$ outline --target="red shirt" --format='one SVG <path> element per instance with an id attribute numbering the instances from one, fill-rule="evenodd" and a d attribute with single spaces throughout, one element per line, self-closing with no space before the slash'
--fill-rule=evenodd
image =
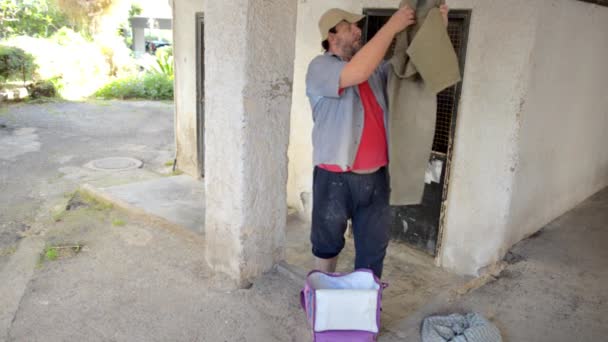
<path id="1" fill-rule="evenodd" d="M 323 164 L 319 165 L 323 169 L 334 172 L 343 172 L 372 169 L 388 165 L 388 151 L 386 135 L 386 131 L 384 123 L 384 113 L 367 81 L 358 85 L 361 100 L 364 110 L 364 125 L 358 150 L 353 165 L 344 170 L 340 166 Z"/>

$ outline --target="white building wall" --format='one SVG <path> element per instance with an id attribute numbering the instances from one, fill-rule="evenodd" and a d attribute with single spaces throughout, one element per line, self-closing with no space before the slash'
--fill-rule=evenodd
<path id="1" fill-rule="evenodd" d="M 597 191 L 608 185 L 608 8 L 572 0 L 544 0 L 542 7 L 532 58 L 531 78 L 521 117 L 521 130 L 518 144 L 519 160 L 516 168 L 509 222 L 504 245 L 508 246 L 529 235 Z M 578 230 L 583 227 L 571 227 Z"/>
<path id="2" fill-rule="evenodd" d="M 173 11 L 174 15 L 173 26 L 173 35 L 175 70 L 174 100 L 175 104 L 175 130 L 177 165 L 178 169 L 196 178 L 200 177 L 202 169 L 198 162 L 199 153 L 197 142 L 197 123 L 196 64 L 196 56 L 195 51 L 196 47 L 195 14 L 203 11 L 204 0 L 173 0 Z"/>
<path id="3" fill-rule="evenodd" d="M 476 274 L 480 268 L 499 260 L 505 247 L 505 233 L 508 229 L 509 211 L 517 162 L 517 142 L 519 138 L 520 118 L 528 83 L 531 65 L 530 56 L 535 40 L 541 2 L 521 0 L 456 0 L 448 2 L 452 8 L 472 9 L 472 13 L 460 104 L 456 128 L 444 230 L 437 260 L 438 264 L 459 273 Z"/>

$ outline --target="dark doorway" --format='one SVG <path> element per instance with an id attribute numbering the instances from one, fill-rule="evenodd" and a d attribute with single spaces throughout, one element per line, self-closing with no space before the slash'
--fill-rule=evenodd
<path id="1" fill-rule="evenodd" d="M 447 195 L 452 148 L 456 124 L 457 108 L 459 102 L 461 87 L 461 82 L 455 86 L 445 90 L 438 95 L 437 121 L 432 152 L 430 156 L 430 164 L 435 164 L 440 172 L 439 182 L 431 182 L 425 186 L 423 202 L 419 205 L 392 207 L 392 217 L 391 233 L 394 240 L 403 241 L 432 255 L 436 254 L 438 243 L 438 238 Z M 464 65 L 469 21 L 471 12 L 467 10 L 452 10 L 449 15 L 448 32 L 459 59 L 461 70 L 464 71 Z M 364 38 L 366 41 L 372 38 L 377 31 L 384 25 L 395 10 L 387 9 L 368 9 L 363 11 L 367 18 L 362 22 Z M 388 60 L 392 55 L 392 47 L 384 58 Z"/>
<path id="2" fill-rule="evenodd" d="M 198 161 L 201 177 L 204 177 L 204 150 L 205 146 L 204 139 L 204 78 L 204 18 L 203 13 L 200 12 L 195 14 L 196 32 L 195 38 L 196 40 L 195 47 L 196 45 L 196 84 L 197 122 L 197 141 Z"/>

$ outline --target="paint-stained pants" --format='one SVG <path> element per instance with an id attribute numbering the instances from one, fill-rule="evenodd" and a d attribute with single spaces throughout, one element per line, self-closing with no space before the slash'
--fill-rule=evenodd
<path id="1" fill-rule="evenodd" d="M 383 168 L 372 174 L 363 175 L 349 172 L 341 173 L 330 172 L 316 167 L 313 176 L 313 206 L 311 236 L 312 252 L 315 256 L 324 259 L 328 259 L 338 256 L 345 244 L 344 236 L 348 220 L 352 219 L 356 253 L 355 264 L 355 269 L 364 268 L 370 269 L 380 278 L 382 274 L 383 264 L 390 237 L 390 208 L 388 203 L 389 193 L 387 169 Z"/>

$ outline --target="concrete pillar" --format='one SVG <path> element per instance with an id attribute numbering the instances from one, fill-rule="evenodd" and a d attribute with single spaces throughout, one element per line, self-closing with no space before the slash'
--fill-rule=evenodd
<path id="1" fill-rule="evenodd" d="M 297 0 L 226 0 L 205 2 L 205 117 L 206 213 L 205 232 L 207 260 L 215 273 L 225 275 L 240 287 L 246 287 L 257 277 L 283 258 L 285 241 L 286 209 L 287 153 L 295 44 Z"/>
<path id="2" fill-rule="evenodd" d="M 138 56 L 143 55 L 145 52 L 145 29 L 143 28 L 138 27 L 134 27 L 132 28 L 133 34 L 133 49 L 134 47 L 135 55 Z"/>

